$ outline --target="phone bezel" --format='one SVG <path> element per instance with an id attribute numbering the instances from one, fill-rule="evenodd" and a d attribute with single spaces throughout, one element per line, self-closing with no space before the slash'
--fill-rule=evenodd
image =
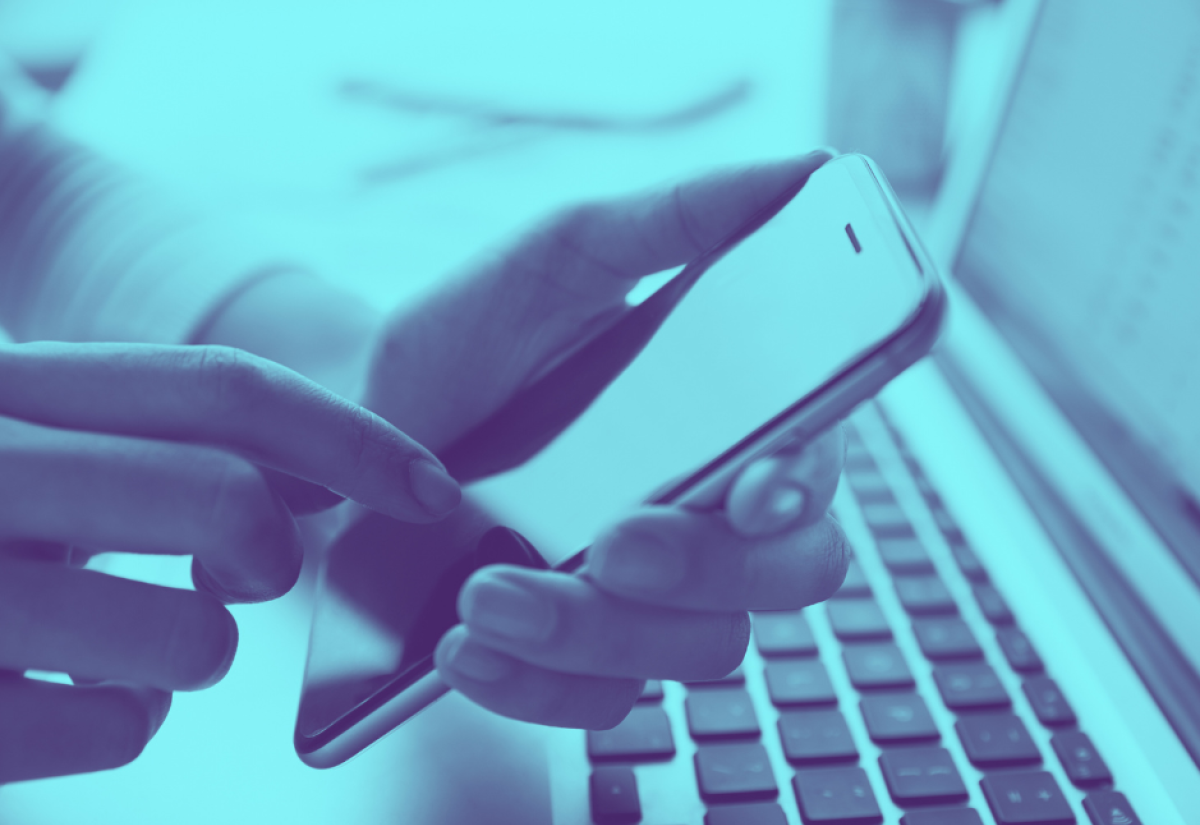
<path id="1" fill-rule="evenodd" d="M 680 504 L 700 508 L 719 506 L 721 497 L 737 471 L 746 463 L 791 444 L 807 441 L 840 421 L 929 351 L 940 333 L 946 305 L 945 293 L 931 260 L 885 177 L 869 157 L 848 153 L 828 162 L 847 165 L 855 182 L 880 226 L 894 225 L 904 246 L 903 253 L 910 259 L 925 290 L 913 310 L 893 332 L 843 366 L 834 375 L 702 467 L 673 482 L 646 501 L 653 504 Z M 293 743 L 301 760 L 312 767 L 327 768 L 344 762 L 451 690 L 437 675 L 430 656 L 396 677 L 314 736 L 304 735 L 296 726 Z M 687 265 L 705 271 L 777 213 L 802 187 L 803 181 L 768 204 L 732 234 Z M 585 555 L 586 547 L 554 568 L 568 573 L 580 567 Z"/>

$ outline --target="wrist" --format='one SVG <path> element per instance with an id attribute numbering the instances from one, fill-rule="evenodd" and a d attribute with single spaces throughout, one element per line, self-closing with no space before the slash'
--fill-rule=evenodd
<path id="1" fill-rule="evenodd" d="M 359 401 L 363 397 L 373 349 L 384 323 L 384 315 L 360 298 L 327 282 L 303 269 L 273 272 L 269 276 L 251 281 L 247 287 L 218 308 L 193 338 L 193 343 L 232 346 L 272 360 L 298 372 L 349 399 Z"/>

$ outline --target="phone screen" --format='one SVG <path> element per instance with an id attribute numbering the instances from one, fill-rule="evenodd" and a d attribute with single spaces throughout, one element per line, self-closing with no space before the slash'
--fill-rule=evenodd
<path id="1" fill-rule="evenodd" d="M 469 495 L 528 539 L 552 565 L 578 553 L 600 532 L 668 482 L 705 466 L 874 350 L 918 313 L 934 279 L 922 266 L 865 159 L 849 155 L 824 165 L 773 218 L 713 263 L 680 300 L 639 355 L 564 432 L 523 466 L 470 485 Z M 465 546 L 459 554 L 406 551 L 403 547 L 367 548 L 344 542 L 331 562 L 315 619 L 298 732 L 320 731 L 402 673 L 427 660 L 443 630 L 453 624 L 457 586 L 474 564 Z M 675 274 L 644 280 L 626 300 L 636 304 Z"/>
<path id="2" fill-rule="evenodd" d="M 586 547 L 598 532 L 671 479 L 702 466 L 817 387 L 902 324 L 923 297 L 924 282 L 887 212 L 877 215 L 860 189 L 852 158 L 820 168 L 797 195 L 767 223 L 709 268 L 678 304 L 637 358 L 564 433 L 522 467 L 472 485 L 472 495 L 506 518 L 507 523 L 525 535 L 553 565 Z"/>

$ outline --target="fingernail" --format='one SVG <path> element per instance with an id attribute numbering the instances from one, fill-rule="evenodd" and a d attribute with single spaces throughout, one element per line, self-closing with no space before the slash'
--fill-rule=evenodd
<path id="1" fill-rule="evenodd" d="M 218 583 L 207 569 L 201 565 L 199 559 L 194 557 L 191 566 L 191 576 L 195 589 L 199 592 L 203 592 L 215 597 L 224 604 L 234 603 L 241 600 L 226 590 L 222 585 Z"/>
<path id="2" fill-rule="evenodd" d="M 517 641 L 545 641 L 553 631 L 556 619 L 556 613 L 553 603 L 538 594 L 512 582 L 492 578 L 470 584 L 466 590 L 462 618 L 471 628 L 485 631 Z"/>
<path id="3" fill-rule="evenodd" d="M 450 667 L 471 679 L 482 682 L 494 682 L 503 679 L 513 672 L 513 662 L 509 657 L 478 644 L 469 642 L 464 638 L 451 642 L 453 646 L 447 658 Z"/>
<path id="4" fill-rule="evenodd" d="M 663 542 L 657 538 L 643 533 L 618 531 L 597 541 L 590 551 L 589 567 L 597 581 L 622 589 L 659 593 L 670 590 L 681 583 L 687 570 L 683 549 L 676 545 Z"/>
<path id="5" fill-rule="evenodd" d="M 440 516 L 449 513 L 461 502 L 462 495 L 460 486 L 452 477 L 441 468 L 426 459 L 417 459 L 409 462 L 408 473 L 413 496 L 433 515 Z"/>
<path id="6" fill-rule="evenodd" d="M 767 499 L 766 506 L 768 514 L 783 519 L 789 519 L 798 516 L 803 509 L 807 497 L 802 489 L 791 486 L 785 486 L 774 489 Z"/>
<path id="7" fill-rule="evenodd" d="M 788 485 L 774 486 L 764 498 L 759 517 L 755 522 L 763 530 L 778 530 L 800 518 L 808 498 L 805 491 L 799 487 Z"/>

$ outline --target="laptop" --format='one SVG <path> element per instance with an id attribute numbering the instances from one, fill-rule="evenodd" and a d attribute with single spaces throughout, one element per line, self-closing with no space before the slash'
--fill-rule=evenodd
<path id="1" fill-rule="evenodd" d="M 1200 6 L 1184 0 L 1049 0 L 1007 4 L 1014 44 L 997 98 L 1003 102 L 949 168 L 926 235 L 952 280 L 951 325 L 934 358 L 914 368 L 851 418 L 845 475 L 833 507 L 855 550 L 843 588 L 829 601 L 795 613 L 756 613 L 752 648 L 734 675 L 706 684 L 651 683 L 630 717 L 613 731 L 548 733 L 551 821 L 558 823 L 688 823 L 692 825 L 1067 823 L 1102 825 L 1200 822 L 1200 358 L 1194 357 L 1200 298 L 1197 183 L 1200 179 Z"/>
<path id="2" fill-rule="evenodd" d="M 835 598 L 797 613 L 756 614 L 752 646 L 738 671 L 715 684 L 652 683 L 626 724 L 604 733 L 539 728 L 496 717 L 451 694 L 347 766 L 316 774 L 288 754 L 295 693 L 268 707 L 252 692 L 237 694 L 240 715 L 217 718 L 252 729 L 267 715 L 276 734 L 246 757 L 263 766 L 250 791 L 219 803 L 227 821 L 299 821 L 685 825 L 855 823 L 1081 823 L 1117 825 L 1200 822 L 1200 454 L 1200 365 L 1188 355 L 1200 284 L 1190 268 L 1200 142 L 1188 142 L 1200 114 L 1200 6 L 1186 0 L 1010 0 L 1000 8 L 1012 29 L 1011 50 L 989 118 L 957 150 L 923 235 L 951 279 L 951 324 L 935 356 L 911 370 L 850 420 L 846 474 L 833 506 L 854 548 L 854 566 Z M 221 799 L 204 778 L 225 734 L 195 722 L 178 736 L 178 759 L 143 760 L 115 774 L 13 786 L 0 797 L 4 821 L 57 821 L 53 789 L 61 787 L 112 812 L 177 769 Z M 302 656 L 308 593 L 302 587 L 279 607 L 238 613 L 247 649 L 231 684 L 176 702 L 195 713 L 277 668 L 293 675 Z M 202 800 L 173 801 L 170 821 L 211 821 Z"/>

